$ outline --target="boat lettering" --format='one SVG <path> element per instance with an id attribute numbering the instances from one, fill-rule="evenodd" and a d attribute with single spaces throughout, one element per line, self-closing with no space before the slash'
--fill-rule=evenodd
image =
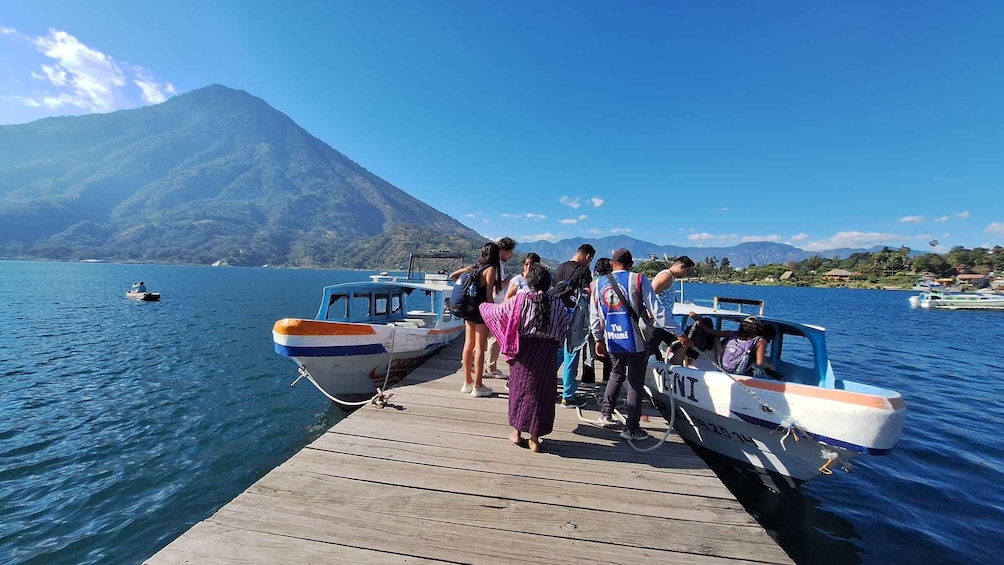
<path id="1" fill-rule="evenodd" d="M 673 393 L 685 398 L 693 402 L 699 402 L 699 400 L 695 395 L 695 384 L 699 379 L 692 377 L 687 377 L 675 372 L 672 375 L 673 381 L 671 384 L 664 381 L 664 389 L 672 388 Z M 689 382 L 689 393 L 688 390 L 687 382 Z"/>
<path id="2" fill-rule="evenodd" d="M 692 419 L 695 424 L 707 430 L 708 431 L 729 439 L 734 439 L 744 443 L 755 444 L 754 440 L 750 437 L 737 432 L 731 432 L 725 428 L 709 422 L 706 422 L 699 418 L 694 417 Z"/>

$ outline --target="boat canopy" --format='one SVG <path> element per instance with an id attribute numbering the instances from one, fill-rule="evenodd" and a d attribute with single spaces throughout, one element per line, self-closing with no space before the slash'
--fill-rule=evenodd
<path id="1" fill-rule="evenodd" d="M 783 375 L 783 381 L 828 388 L 842 388 L 841 383 L 835 379 L 827 354 L 825 342 L 825 329 L 819 326 L 797 323 L 765 316 L 757 315 L 757 319 L 763 324 L 772 326 L 775 331 L 775 336 L 769 343 L 767 359 L 777 372 Z M 723 331 L 737 331 L 742 320 L 751 314 L 745 312 L 716 309 L 689 304 L 675 303 L 673 317 L 686 329 L 695 322 L 688 314 L 693 312 L 700 316 L 710 318 L 716 330 Z"/>

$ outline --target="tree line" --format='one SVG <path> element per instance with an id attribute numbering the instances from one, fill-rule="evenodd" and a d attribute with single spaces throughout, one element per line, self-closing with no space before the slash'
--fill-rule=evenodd
<path id="1" fill-rule="evenodd" d="M 834 269 L 842 269 L 856 274 L 855 281 L 861 285 L 885 285 L 912 284 L 919 275 L 929 272 L 938 277 L 951 277 L 960 272 L 979 274 L 1004 274 L 1004 248 L 998 245 L 990 249 L 979 247 L 972 249 L 956 246 L 944 254 L 928 253 L 913 255 L 909 247 L 894 249 L 886 247 L 875 253 L 862 252 L 852 254 L 846 258 L 826 258 L 815 255 L 801 261 L 763 265 L 751 264 L 745 267 L 733 266 L 728 257 L 705 257 L 701 260 L 694 256 L 695 265 L 690 277 L 709 282 L 760 282 L 772 280 L 784 284 L 801 285 L 822 283 L 824 274 Z M 634 269 L 651 277 L 672 264 L 675 258 L 668 260 L 651 260 L 639 262 Z M 781 281 L 782 275 L 788 271 L 792 273 L 787 281 Z"/>

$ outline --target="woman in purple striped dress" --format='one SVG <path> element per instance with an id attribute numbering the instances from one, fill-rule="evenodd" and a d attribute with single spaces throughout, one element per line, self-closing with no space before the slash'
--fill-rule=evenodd
<path id="1" fill-rule="evenodd" d="M 500 305 L 485 303 L 480 306 L 480 312 L 488 327 L 501 344 L 501 352 L 510 361 L 509 396 L 509 422 L 513 429 L 509 437 L 510 441 L 519 446 L 527 446 L 533 451 L 539 451 L 542 436 L 554 430 L 557 364 L 557 351 L 568 329 L 569 315 L 559 298 L 548 296 L 545 291 L 551 286 L 551 275 L 540 263 L 529 266 L 526 276 L 530 291 L 519 293 Z M 523 432 L 530 436 L 524 444 Z"/>

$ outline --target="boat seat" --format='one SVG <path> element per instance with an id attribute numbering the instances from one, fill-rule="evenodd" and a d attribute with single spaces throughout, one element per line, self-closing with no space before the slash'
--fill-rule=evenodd
<path id="1" fill-rule="evenodd" d="M 406 318 L 401 321 L 412 324 L 416 327 L 425 327 L 425 320 L 418 318 Z"/>
<path id="2" fill-rule="evenodd" d="M 412 328 L 416 328 L 420 327 L 412 321 L 408 320 L 400 320 L 389 323 L 397 327 Z"/>

